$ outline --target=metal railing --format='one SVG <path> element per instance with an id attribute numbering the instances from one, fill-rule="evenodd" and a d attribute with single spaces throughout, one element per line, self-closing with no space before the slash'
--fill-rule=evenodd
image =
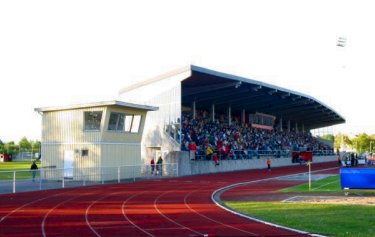
<path id="1" fill-rule="evenodd" d="M 287 158 L 291 156 L 291 151 L 289 150 L 276 150 L 272 151 L 266 150 L 246 150 L 248 151 L 240 150 L 235 150 L 234 152 L 230 153 L 227 155 L 222 154 L 221 152 L 215 150 L 214 152 L 216 152 L 219 159 L 237 160 L 238 159 L 250 159 L 259 158 L 263 156 L 271 156 L 279 158 Z M 196 161 L 197 160 L 210 160 L 212 159 L 212 155 L 207 155 L 200 153 L 202 152 L 197 152 L 195 156 Z"/>
<path id="2" fill-rule="evenodd" d="M 50 168 L 43 168 L 36 170 L 32 170 L 0 171 L 0 193 L 11 193 L 52 189 L 74 187 L 114 183 L 119 183 L 134 182 L 138 180 L 168 177 L 178 177 L 178 164 L 162 164 L 164 165 L 151 167 L 150 165 L 130 166 L 104 167 L 72 168 L 68 169 Z"/>
<path id="3" fill-rule="evenodd" d="M 219 159 L 235 160 L 242 159 L 251 159 L 258 158 L 266 156 L 268 157 L 281 158 L 291 158 L 292 152 L 291 150 L 271 150 L 273 151 L 267 150 L 246 150 L 248 151 L 240 150 L 236 150 L 232 153 L 225 155 L 220 152 L 216 150 L 213 152 L 216 152 Z M 334 151 L 326 150 L 314 150 L 313 152 L 312 150 L 313 156 L 326 156 L 335 155 Z M 198 151 L 195 155 L 195 160 L 212 160 L 212 154 L 208 155 L 204 154 L 204 152 L 202 151 Z"/>

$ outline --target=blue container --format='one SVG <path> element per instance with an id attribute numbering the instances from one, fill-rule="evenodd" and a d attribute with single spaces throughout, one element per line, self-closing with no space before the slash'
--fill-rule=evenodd
<path id="1" fill-rule="evenodd" d="M 375 169 L 373 168 L 341 168 L 340 170 L 341 188 L 344 189 L 346 188 L 351 189 L 375 189 Z"/>

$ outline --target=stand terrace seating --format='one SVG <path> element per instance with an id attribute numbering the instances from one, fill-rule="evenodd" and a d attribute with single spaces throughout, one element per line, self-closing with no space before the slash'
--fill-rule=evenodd
<path id="1" fill-rule="evenodd" d="M 264 155 L 272 155 L 276 157 L 291 157 L 291 151 L 312 151 L 314 155 L 333 155 L 333 149 L 327 145 L 319 141 L 308 133 L 297 133 L 293 131 L 288 132 L 286 131 L 266 130 L 253 128 L 248 124 L 241 125 L 238 121 L 233 121 L 230 126 L 225 115 L 220 115 L 213 123 L 210 119 L 207 111 L 197 111 L 195 120 L 191 113 L 183 113 L 181 127 L 182 125 L 181 150 L 185 151 L 189 151 L 189 146 L 193 141 L 197 147 L 195 159 L 211 159 L 213 153 L 217 153 L 221 159 L 247 159 Z"/>

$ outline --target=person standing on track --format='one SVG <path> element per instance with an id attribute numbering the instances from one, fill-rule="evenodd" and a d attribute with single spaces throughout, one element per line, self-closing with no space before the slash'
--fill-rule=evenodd
<path id="1" fill-rule="evenodd" d="M 218 157 L 216 152 L 215 151 L 212 157 L 213 160 L 215 165 L 216 166 L 220 164 L 219 161 L 219 157 Z"/>
<path id="2" fill-rule="evenodd" d="M 266 162 L 267 164 L 267 168 L 268 172 L 271 171 L 271 164 L 272 162 L 270 158 L 268 158 Z"/>
<path id="3" fill-rule="evenodd" d="M 162 176 L 162 172 L 163 166 L 162 168 L 163 160 L 162 158 L 161 155 L 157 161 L 157 169 L 160 175 L 161 176 Z"/>
<path id="4" fill-rule="evenodd" d="M 153 157 L 150 162 L 151 170 L 151 175 L 154 175 L 155 169 L 155 161 Z"/>
<path id="5" fill-rule="evenodd" d="M 341 165 L 341 158 L 340 153 L 337 158 L 338 164 L 340 167 Z"/>
<path id="6" fill-rule="evenodd" d="M 190 154 L 190 158 L 191 160 L 195 160 L 196 159 L 196 155 L 197 147 L 195 142 L 193 140 L 189 145 Z"/>
<path id="7" fill-rule="evenodd" d="M 32 181 L 35 182 L 35 178 L 38 167 L 35 162 L 36 161 L 33 161 L 31 166 L 30 168 L 32 175 Z"/>

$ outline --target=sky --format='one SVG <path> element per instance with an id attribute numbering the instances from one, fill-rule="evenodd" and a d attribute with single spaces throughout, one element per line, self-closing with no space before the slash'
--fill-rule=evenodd
<path id="1" fill-rule="evenodd" d="M 237 0 L 229 1 L 214 0 L 148 1 L 83 1 L 79 0 L 53 1 L 31 1 L 0 1 L 0 97 L 1 101 L 0 136 L 1 141 L 17 141 L 24 136 L 33 140 L 41 138 L 41 117 L 33 108 L 66 105 L 94 101 L 100 101 L 116 99 L 121 88 L 191 64 L 268 83 L 310 95 L 337 111 L 346 119 L 346 124 L 334 127 L 331 131 L 349 134 L 363 133 L 375 134 L 375 110 L 372 106 L 375 89 L 375 45 L 375 32 L 373 28 L 375 17 L 371 1 L 352 0 L 310 1 Z M 336 47 L 338 37 L 346 37 L 346 47 Z"/>

